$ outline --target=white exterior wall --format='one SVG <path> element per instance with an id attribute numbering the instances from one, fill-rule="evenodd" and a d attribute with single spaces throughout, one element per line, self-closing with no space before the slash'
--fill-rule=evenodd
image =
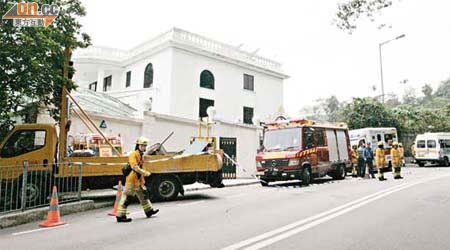
<path id="1" fill-rule="evenodd" d="M 173 86 L 177 87 L 172 89 L 171 107 L 170 114 L 178 116 L 193 119 L 197 119 L 199 114 L 199 98 L 214 99 L 218 119 L 233 122 L 243 121 L 243 106 L 254 108 L 254 114 L 256 117 L 263 118 L 276 112 L 283 104 L 283 91 L 282 80 L 269 75 L 254 71 L 242 66 L 200 55 L 180 49 L 175 48 L 173 52 L 173 67 L 172 76 Z M 200 75 L 203 70 L 208 70 L 214 75 L 215 83 L 215 90 L 200 87 Z M 245 90 L 243 76 L 245 74 L 254 75 L 254 91 Z"/>

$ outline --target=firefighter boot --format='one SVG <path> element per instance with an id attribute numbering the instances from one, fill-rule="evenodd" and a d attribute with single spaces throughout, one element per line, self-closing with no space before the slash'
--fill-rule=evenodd
<path id="1" fill-rule="evenodd" d="M 116 218 L 118 223 L 123 222 L 131 222 L 132 220 L 131 218 L 127 218 L 126 215 L 120 215 L 122 216 L 117 216 Z"/>
<path id="2" fill-rule="evenodd" d="M 153 215 L 159 212 L 159 209 L 152 209 L 147 212 L 145 212 L 145 213 L 147 217 L 148 218 L 149 218 Z"/>

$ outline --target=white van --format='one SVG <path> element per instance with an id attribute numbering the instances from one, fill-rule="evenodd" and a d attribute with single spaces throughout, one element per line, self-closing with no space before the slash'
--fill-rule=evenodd
<path id="1" fill-rule="evenodd" d="M 417 164 L 422 167 L 427 163 L 437 163 L 444 166 L 448 167 L 450 158 L 450 133 L 426 133 L 424 134 L 417 135 L 415 142 L 416 148 L 414 157 Z"/>
<path id="2" fill-rule="evenodd" d="M 351 130 L 349 131 L 350 141 L 351 146 L 356 145 L 358 146 L 360 142 L 362 142 L 367 145 L 368 142 L 371 142 L 371 146 L 374 152 L 376 151 L 377 145 L 379 141 L 383 141 L 384 145 L 385 153 L 385 160 L 391 168 L 391 159 L 390 150 L 391 146 L 389 145 L 389 141 L 394 142 L 398 142 L 397 130 L 393 127 L 381 128 L 374 128 L 368 127 L 370 128 L 366 128 Z"/>

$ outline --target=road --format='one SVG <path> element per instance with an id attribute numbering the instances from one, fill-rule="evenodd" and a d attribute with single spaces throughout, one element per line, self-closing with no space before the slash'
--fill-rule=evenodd
<path id="1" fill-rule="evenodd" d="M 99 209 L 62 217 L 69 225 L 50 229 L 39 229 L 37 222 L 11 228 L 0 230 L 0 249 L 119 249 L 215 249 L 219 250 L 282 249 L 334 249 L 338 250 L 415 249 L 450 250 L 450 168 L 417 168 L 409 167 L 403 169 L 404 180 L 393 180 L 391 174 L 387 175 L 389 181 L 365 180 L 348 177 L 344 180 L 334 181 L 325 178 L 308 187 L 300 187 L 298 183 L 286 183 L 264 187 L 255 185 L 206 190 L 191 193 L 179 201 L 153 204 L 162 211 L 155 217 L 147 219 L 137 204 L 130 205 L 130 212 L 134 222 L 127 224 L 117 224 L 115 218 L 105 215 L 110 209 Z"/>

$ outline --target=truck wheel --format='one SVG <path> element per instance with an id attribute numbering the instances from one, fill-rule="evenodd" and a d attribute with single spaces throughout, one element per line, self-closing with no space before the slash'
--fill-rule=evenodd
<path id="1" fill-rule="evenodd" d="M 47 173 L 41 172 L 29 172 L 27 178 L 27 182 L 25 185 L 25 192 L 26 196 L 25 199 L 26 203 L 26 207 L 37 206 L 42 205 L 47 203 L 47 199 L 51 192 L 50 181 L 50 177 Z M 23 177 L 21 177 L 19 183 L 19 191 L 18 189 L 19 203 L 21 202 L 22 196 L 22 187 Z"/>
<path id="2" fill-rule="evenodd" d="M 175 200 L 180 190 L 180 184 L 178 180 L 174 177 L 170 176 L 164 176 L 164 175 L 159 177 L 155 180 L 154 185 L 153 192 L 156 199 L 162 201 L 168 201 Z"/>
<path id="3" fill-rule="evenodd" d="M 443 166 L 445 167 L 449 167 L 450 163 L 449 164 L 449 159 L 446 157 L 444 157 Z"/>
<path id="4" fill-rule="evenodd" d="M 311 176 L 310 169 L 307 167 L 305 167 L 302 172 L 302 174 L 301 181 L 302 181 L 301 185 L 305 186 L 309 186 L 311 182 Z"/>
<path id="5" fill-rule="evenodd" d="M 419 162 L 418 160 L 417 165 L 418 163 L 419 167 L 424 167 L 425 165 L 425 163 L 423 162 Z"/>

